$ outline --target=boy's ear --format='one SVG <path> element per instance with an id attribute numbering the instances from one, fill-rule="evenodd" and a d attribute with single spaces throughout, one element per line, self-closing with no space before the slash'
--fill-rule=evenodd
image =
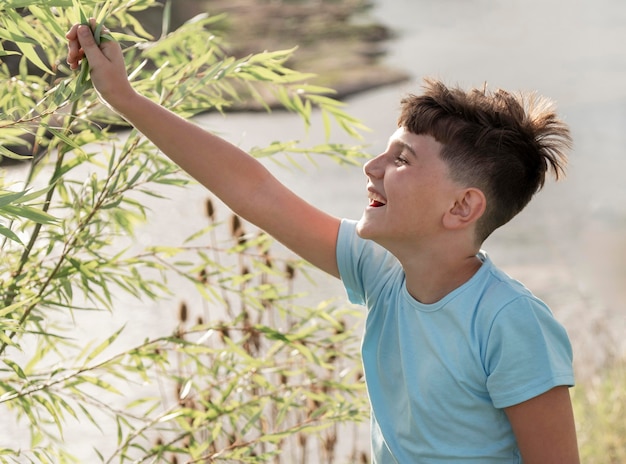
<path id="1" fill-rule="evenodd" d="M 484 194 L 480 189 L 474 188 L 466 188 L 460 192 L 451 208 L 444 214 L 443 221 L 444 228 L 453 229 L 460 229 L 472 225 L 483 215 L 486 208 L 486 198 Z"/>

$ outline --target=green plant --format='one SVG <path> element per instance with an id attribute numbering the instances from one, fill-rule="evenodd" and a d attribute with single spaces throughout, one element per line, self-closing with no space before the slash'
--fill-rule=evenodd
<path id="1" fill-rule="evenodd" d="M 626 462 L 626 423 L 624 419 L 626 404 L 626 362 L 617 360 L 600 372 L 598 376 L 585 384 L 575 387 L 573 394 L 573 404 L 578 426 L 578 436 L 581 458 L 581 462 L 593 464 L 616 464 Z"/>
<path id="2" fill-rule="evenodd" d="M 26 444 L 0 441 L 0 462 L 76 462 L 66 432 L 77 420 L 114 437 L 106 447 L 95 443 L 89 459 L 104 462 L 281 462 L 306 461 L 307 451 L 314 446 L 331 461 L 336 443 L 334 424 L 361 421 L 367 412 L 353 328 L 356 315 L 348 308 L 326 301 L 304 306 L 294 288 L 294 275 L 307 276 L 306 265 L 279 249 L 262 233 L 250 232 L 238 217 L 220 221 L 209 199 L 205 226 L 178 243 L 143 247 L 132 238 L 147 215 L 146 199 L 164 199 L 173 188 L 189 188 L 190 180 L 133 129 L 121 135 L 112 128 L 125 124 L 101 105 L 89 84 L 85 65 L 77 76 L 63 64 L 66 48 L 63 36 L 72 23 L 94 16 L 99 27 L 105 21 L 116 40 L 124 41 L 130 78 L 138 90 L 188 118 L 207 110 L 222 111 L 248 98 L 265 105 L 269 94 L 309 125 L 314 109 L 321 114 L 328 138 L 334 122 L 354 137 L 362 128 L 324 88 L 306 84 L 311 76 L 284 67 L 293 50 L 261 53 L 240 58 L 226 56 L 220 39 L 211 30 L 223 18 L 201 15 L 171 33 L 167 29 L 167 6 L 162 37 L 151 39 L 132 14 L 155 5 L 157 0 L 6 0 L 0 4 L 0 79 L 5 83 L 0 92 L 0 155 L 21 160 L 24 176 L 4 175 L 0 180 L 0 229 L 3 257 L 0 267 L 0 406 L 3 425 L 12 424 Z M 181 300 L 178 320 L 168 333 L 138 341 L 126 339 L 123 327 L 88 339 L 74 338 L 81 321 L 105 311 L 118 315 L 120 294 L 144 301 L 172 298 L 176 291 L 167 282 L 173 275 L 184 278 L 196 292 L 193 298 L 202 308 Z M 328 143 L 308 148 L 295 141 L 283 141 L 253 150 L 254 157 L 284 153 L 296 164 L 299 156 L 327 155 L 342 163 L 357 163 L 362 156 L 359 149 Z"/>

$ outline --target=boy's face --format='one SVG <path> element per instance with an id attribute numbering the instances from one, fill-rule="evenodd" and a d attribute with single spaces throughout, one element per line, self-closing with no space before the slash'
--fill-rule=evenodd
<path id="1" fill-rule="evenodd" d="M 442 161 L 439 155 L 442 145 L 429 135 L 416 135 L 403 128 L 399 128 L 392 136 L 385 152 L 370 160 L 363 167 L 368 180 L 367 186 L 369 202 L 359 222 L 357 230 L 360 236 L 377 242 L 392 252 L 415 251 L 417 247 L 428 246 L 429 241 L 443 231 L 442 221 L 444 213 L 453 207 L 457 194 L 461 187 L 450 178 L 447 165 Z"/>

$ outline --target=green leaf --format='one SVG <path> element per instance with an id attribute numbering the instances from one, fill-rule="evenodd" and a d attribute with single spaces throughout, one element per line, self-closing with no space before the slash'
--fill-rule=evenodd
<path id="1" fill-rule="evenodd" d="M 124 329 L 125 326 L 124 325 L 109 337 L 105 340 L 93 350 L 90 352 L 85 361 L 85 364 L 91 361 L 101 353 L 115 341 L 119 336 Z"/>
<path id="2" fill-rule="evenodd" d="M 6 157 L 11 159 L 22 160 L 27 160 L 32 159 L 32 156 L 26 155 L 20 155 L 11 151 L 5 147 L 1 145 L 0 146 L 0 156 Z"/>
<path id="3" fill-rule="evenodd" d="M 0 225 L 0 235 L 2 235 L 15 242 L 21 244 L 19 245 L 24 245 L 24 244 L 21 240 L 15 233 L 5 226 L 1 224 Z"/>
<path id="4" fill-rule="evenodd" d="M 169 413 L 161 417 L 157 420 L 161 423 L 168 422 L 184 414 L 184 410 L 178 410 L 171 413 Z"/>
<path id="5" fill-rule="evenodd" d="M 27 190 L 21 193 L 25 194 L 19 199 L 19 203 L 23 203 L 31 201 L 44 195 L 48 193 L 53 187 L 52 185 L 42 189 L 28 193 L 25 193 L 29 191 Z"/>
<path id="6" fill-rule="evenodd" d="M 14 371 L 18 376 L 19 377 L 24 380 L 27 380 L 27 377 L 20 366 L 15 362 L 12 360 L 5 358 L 2 361 Z"/>
<path id="7" fill-rule="evenodd" d="M 89 25 L 89 19 L 85 13 L 82 7 L 80 0 L 72 0 L 73 6 L 81 24 L 85 25 Z"/>
<path id="8" fill-rule="evenodd" d="M 67 145 L 72 148 L 76 150 L 81 154 L 85 154 L 84 153 L 81 146 L 73 139 L 67 135 L 63 133 L 63 132 L 53 128 L 48 128 L 48 131 Z"/>
<path id="9" fill-rule="evenodd" d="M 32 44 L 20 42 L 17 42 L 16 44 L 20 50 L 27 59 L 41 70 L 49 74 L 53 75 L 54 73 L 42 60 L 37 53 L 34 46 Z"/>
<path id="10" fill-rule="evenodd" d="M 34 208 L 27 206 L 18 206 L 8 205 L 1 209 L 9 214 L 31 220 L 37 223 L 44 224 L 50 224 L 57 223 L 58 219 L 51 215 L 39 209 Z"/>
<path id="11" fill-rule="evenodd" d="M 24 197 L 25 193 L 26 192 L 10 192 L 8 193 L 4 193 L 0 194 L 0 209 L 15 202 L 20 199 Z"/>
<path id="12" fill-rule="evenodd" d="M 35 303 L 33 302 L 40 301 L 32 297 L 21 301 L 17 302 L 0 309 L 0 318 L 6 317 L 8 315 L 20 308 Z"/>
<path id="13" fill-rule="evenodd" d="M 68 385 L 75 386 L 84 382 L 89 383 L 98 387 L 104 390 L 115 394 L 122 395 L 122 393 L 115 387 L 101 378 L 90 376 L 84 375 L 80 375 L 74 378 L 74 380 Z"/>
<path id="14" fill-rule="evenodd" d="M 34 395 L 33 399 L 42 405 L 46 409 L 53 419 L 62 438 L 63 432 L 63 427 L 61 422 L 62 414 L 60 410 L 50 401 L 42 396 L 38 395 Z"/>
<path id="15" fill-rule="evenodd" d="M 268 339 L 273 340 L 279 340 L 289 344 L 290 339 L 281 332 L 266 326 L 255 326 L 255 329 L 264 334 L 265 334 Z"/>

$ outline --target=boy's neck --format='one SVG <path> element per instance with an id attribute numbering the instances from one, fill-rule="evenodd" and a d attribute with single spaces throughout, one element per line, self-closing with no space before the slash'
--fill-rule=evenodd
<path id="1" fill-rule="evenodd" d="M 431 260 L 424 256 L 419 257 L 415 256 L 414 259 L 405 259 L 399 258 L 406 276 L 406 287 L 410 295 L 421 303 L 426 304 L 435 303 L 471 279 L 481 266 L 483 262 L 476 256 L 478 250 L 462 255 L 457 255 L 445 253 L 437 257 L 431 256 Z"/>

